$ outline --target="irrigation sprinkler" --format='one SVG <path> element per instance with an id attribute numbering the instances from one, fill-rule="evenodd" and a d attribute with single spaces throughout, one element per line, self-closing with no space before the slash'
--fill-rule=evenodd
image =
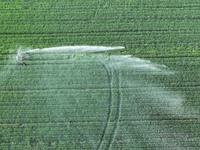
<path id="1" fill-rule="evenodd" d="M 30 58 L 31 56 L 31 54 L 42 53 L 66 53 L 70 54 L 79 53 L 91 53 L 107 51 L 112 50 L 122 49 L 125 47 L 121 46 L 110 47 L 104 46 L 64 46 L 60 47 L 54 47 L 39 49 L 34 49 L 26 51 L 24 51 L 18 50 L 17 53 L 16 60 L 21 63 L 24 64 L 26 64 L 23 61 Z"/>

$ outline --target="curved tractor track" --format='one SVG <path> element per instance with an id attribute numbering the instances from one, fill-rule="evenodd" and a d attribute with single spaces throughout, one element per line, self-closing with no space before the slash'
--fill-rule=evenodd
<path id="1" fill-rule="evenodd" d="M 119 72 L 116 66 L 110 66 L 109 64 L 107 65 L 104 63 L 102 63 L 103 66 L 106 70 L 108 79 L 109 91 L 109 103 L 107 117 L 105 125 L 103 129 L 103 133 L 102 134 L 98 145 L 97 146 L 96 150 L 102 149 L 106 149 L 106 150 L 110 149 L 112 143 L 115 137 L 115 136 L 117 129 L 120 116 L 121 102 L 121 96 L 120 85 Z M 115 114 L 113 117 L 112 114 Z"/>

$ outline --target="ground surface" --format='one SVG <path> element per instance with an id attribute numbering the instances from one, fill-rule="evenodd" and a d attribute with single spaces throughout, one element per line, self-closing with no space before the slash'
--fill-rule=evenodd
<path id="1" fill-rule="evenodd" d="M 199 19 L 200 9 L 200 2 L 196 0 L 166 0 L 162 1 L 154 0 L 93 0 L 83 1 L 79 0 L 71 1 L 58 0 L 24 1 L 20 0 L 12 1 L 0 0 L 0 73 L 1 77 L 0 82 L 0 149 L 124 149 L 199 149 L 200 134 L 199 133 L 200 127 L 199 122 L 200 100 L 199 96 L 200 72 L 199 66 L 200 62 L 199 42 L 200 36 L 200 23 Z M 154 70 L 131 68 L 117 65 L 113 66 L 105 60 L 86 55 L 35 55 L 30 59 L 26 61 L 27 66 L 17 64 L 13 57 L 19 47 L 26 48 L 40 48 L 67 45 L 92 45 L 115 46 L 125 46 L 124 50 L 109 52 L 105 54 L 127 54 L 157 63 L 166 65 L 175 74 L 158 73 Z M 132 61 L 134 67 L 138 65 L 137 58 Z M 141 62 L 140 67 L 148 64 Z"/>

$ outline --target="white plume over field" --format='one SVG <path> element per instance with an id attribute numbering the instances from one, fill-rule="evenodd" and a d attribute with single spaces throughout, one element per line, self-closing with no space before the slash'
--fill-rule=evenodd
<path id="1" fill-rule="evenodd" d="M 27 55 L 26 57 L 27 53 L 28 55 L 36 53 L 69 53 L 67 54 L 74 53 L 72 54 L 79 53 L 92 53 L 106 51 L 121 49 L 125 48 L 121 46 L 110 47 L 102 46 L 62 46 L 60 47 L 54 47 L 38 49 L 34 49 L 26 51 L 21 51 L 23 50 L 19 49 L 16 57 L 16 60 L 23 61 L 21 60 L 26 59 Z"/>
<path id="2" fill-rule="evenodd" d="M 60 47 L 54 47 L 38 49 L 34 49 L 25 51 L 21 51 L 23 50 L 19 49 L 16 57 L 16 60 L 21 61 L 30 58 L 30 55 L 35 54 L 39 54 L 60 53 L 75 54 L 82 53 L 86 53 L 105 52 L 106 51 L 124 49 L 124 47 L 122 46 L 106 47 L 108 46 L 62 46 Z M 139 58 L 134 57 L 130 55 L 112 55 L 108 57 L 106 57 L 102 55 L 97 55 L 97 57 L 93 57 L 97 60 L 102 61 L 109 61 L 109 65 L 116 65 L 121 66 L 121 69 L 125 69 L 132 68 L 144 70 L 148 71 L 156 71 L 153 73 L 163 72 L 166 67 L 165 65 L 155 64 L 148 60 L 144 60 Z M 173 72 L 169 72 L 167 73 L 171 73 Z"/>
<path id="3" fill-rule="evenodd" d="M 9 110 L 12 110 L 12 115 L 20 114 L 19 119 L 23 120 L 23 116 L 28 123 L 30 118 L 39 118 L 40 120 L 49 119 L 47 122 L 51 122 L 68 123 L 70 125 L 66 129 L 60 129 L 55 131 L 58 135 L 67 132 L 64 130 L 74 131 L 74 137 L 70 140 L 75 141 L 78 135 L 83 135 L 85 140 L 93 146 L 93 149 L 108 149 L 117 141 L 114 141 L 124 135 L 120 142 L 127 142 L 126 138 L 130 139 L 130 144 L 138 140 L 137 135 L 141 135 L 140 139 L 147 143 L 152 143 L 158 149 L 167 147 L 170 149 L 176 148 L 185 149 L 180 143 L 180 139 L 187 144 L 189 138 L 195 143 L 196 141 L 195 136 L 188 132 L 183 132 L 174 128 L 174 124 L 179 120 L 199 119 L 199 112 L 184 105 L 186 98 L 184 94 L 166 85 L 173 85 L 174 83 L 169 84 L 171 79 L 176 79 L 178 72 L 169 69 L 166 65 L 139 58 L 129 55 L 108 55 L 95 52 L 100 52 L 123 49 L 123 46 L 105 47 L 107 46 L 64 46 L 62 47 L 55 47 L 39 49 L 25 50 L 19 49 L 14 60 L 7 60 L 5 67 L 1 69 L 0 76 L 0 90 L 5 93 L 4 97 L 8 106 L 2 108 L 6 108 L 3 113 L 10 118 L 15 118 L 9 115 Z M 83 125 L 88 123 L 94 130 L 88 134 L 88 126 Z M 21 110 L 19 114 L 18 109 L 13 109 L 12 102 L 21 105 L 15 106 Z M 80 129 L 75 127 L 79 122 L 84 122 Z M 101 121 L 103 123 L 98 123 L 93 126 L 89 123 Z M 29 103 L 34 105 L 28 105 L 28 110 L 23 104 Z M 186 130 L 192 130 L 191 126 L 186 126 Z M 75 126 L 70 126 L 71 121 Z"/>
<path id="4" fill-rule="evenodd" d="M 26 53 L 52 53 L 50 52 L 54 53 L 56 52 L 69 53 L 84 53 L 97 52 L 106 51 L 113 50 L 122 49 L 125 47 L 119 46 L 110 47 L 102 46 L 64 46 L 60 47 L 53 47 L 49 48 L 35 49 L 23 52 Z"/>
<path id="5" fill-rule="evenodd" d="M 123 87 L 133 87 L 136 85 L 143 88 L 140 89 L 141 97 L 145 97 L 152 98 L 152 101 L 157 102 L 155 104 L 163 104 L 169 107 L 163 107 L 163 112 L 168 113 L 172 115 L 178 115 L 183 112 L 185 116 L 190 116 L 190 112 L 185 112 L 182 106 L 184 100 L 183 96 L 180 95 L 172 91 L 167 90 L 163 87 L 157 87 L 155 83 L 150 83 L 153 82 L 149 80 L 148 77 L 154 75 L 173 75 L 176 73 L 168 69 L 166 65 L 156 63 L 129 55 L 115 55 L 93 54 L 88 53 L 102 52 L 106 51 L 124 49 L 124 47 L 122 46 L 106 47 L 108 46 L 62 46 L 60 47 L 54 47 L 38 49 L 34 49 L 25 51 L 19 50 L 16 57 L 17 60 L 24 62 L 29 59 L 31 54 L 32 63 L 34 60 L 34 54 L 39 54 L 43 55 L 52 53 L 55 54 L 66 54 L 70 56 L 74 55 L 80 58 L 76 61 L 85 62 L 89 61 L 95 62 L 99 62 L 105 65 L 109 69 L 113 70 L 113 68 L 118 68 L 119 72 L 123 72 L 123 78 L 121 82 Z M 76 57 L 72 57 L 69 59 L 75 60 Z M 52 61 L 54 59 L 52 55 L 51 57 Z M 47 59 L 50 58 L 48 55 Z M 141 99 L 144 100 L 144 98 Z M 59 60 L 59 55 L 58 58 Z"/>

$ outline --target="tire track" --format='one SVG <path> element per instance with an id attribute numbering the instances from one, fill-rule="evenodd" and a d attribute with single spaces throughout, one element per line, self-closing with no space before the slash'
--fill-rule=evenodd
<path id="1" fill-rule="evenodd" d="M 120 116 L 118 115 L 120 115 L 121 105 L 121 94 L 120 85 L 119 72 L 117 68 L 115 67 L 113 67 L 113 75 L 115 75 L 116 82 L 117 96 L 117 106 L 116 119 L 112 132 L 110 138 L 108 142 L 108 144 L 106 148 L 108 150 L 109 150 L 113 141 L 113 140 L 115 137 L 118 125 Z"/>
<path id="2" fill-rule="evenodd" d="M 97 150 L 99 150 L 103 142 L 104 136 L 105 138 L 105 133 L 108 126 L 108 125 L 111 115 L 112 99 L 113 96 L 112 91 L 112 70 L 109 65 L 109 67 L 108 67 L 102 62 L 101 62 L 103 66 L 106 70 L 107 75 L 108 79 L 109 91 L 109 104 L 107 116 L 106 123 L 104 127 L 102 135 L 100 139 L 100 141 L 96 149 Z"/>
<path id="3" fill-rule="evenodd" d="M 97 6 L 94 12 L 94 14 L 92 18 L 92 23 L 94 23 L 97 18 L 99 12 L 101 1 L 102 0 L 98 0 Z"/>
<path id="4" fill-rule="evenodd" d="M 107 120 L 103 130 L 102 137 L 101 135 L 100 141 L 97 147 L 97 150 L 99 150 L 100 149 L 104 139 L 106 131 L 109 125 L 110 119 L 111 121 L 111 116 L 112 102 L 113 94 L 112 90 L 113 88 L 117 90 L 117 104 L 115 122 L 113 128 L 111 132 L 110 138 L 108 139 L 108 143 L 106 144 L 105 149 L 110 149 L 112 143 L 114 138 L 115 138 L 116 133 L 118 125 L 120 112 L 121 106 L 121 97 L 120 84 L 119 73 L 117 68 L 113 66 L 112 68 L 109 64 L 108 67 L 105 63 L 101 62 L 106 70 L 108 78 L 109 88 L 109 107 L 107 115 Z M 116 87 L 114 88 L 112 84 L 112 82 L 115 77 L 116 81 Z"/>

